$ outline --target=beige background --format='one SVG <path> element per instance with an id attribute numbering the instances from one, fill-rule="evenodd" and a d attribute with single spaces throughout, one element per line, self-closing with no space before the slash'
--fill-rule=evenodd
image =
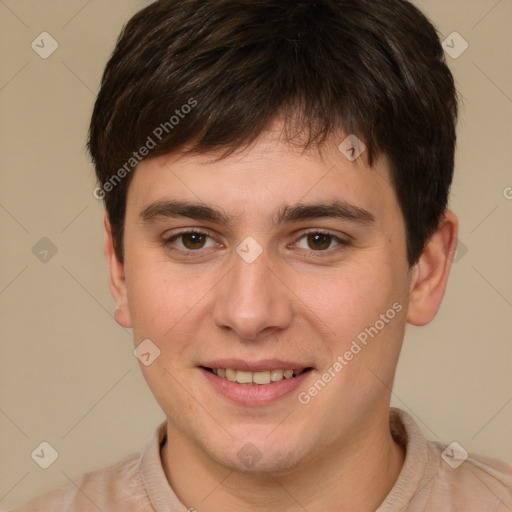
<path id="1" fill-rule="evenodd" d="M 1 336 L 0 385 L 0 508 L 6 508 L 77 477 L 81 472 L 106 465 L 145 445 L 150 432 L 164 417 L 146 387 L 133 354 L 131 335 L 115 323 L 102 252 L 102 204 L 91 196 L 94 185 L 93 172 L 84 149 L 89 118 L 104 66 L 123 23 L 147 1 L 125 0 L 0 0 L 1 67 L 0 72 L 0 117 L 1 163 L 0 216 L 2 241 L 0 283 Z M 414 415 L 429 438 L 449 442 L 455 439 L 468 450 L 512 461 L 512 226 L 512 176 L 510 158 L 512 99 L 511 33 L 512 4 L 511 0 L 419 0 L 415 3 L 432 18 L 444 38 L 456 30 L 470 45 L 458 59 L 448 58 L 464 101 L 460 125 L 456 173 L 451 204 L 461 219 L 460 239 L 464 246 L 458 254 L 442 309 L 434 322 L 423 328 L 409 328 L 395 386 L 393 403 Z M 29 456 L 42 441 L 48 441 L 60 455 L 48 470 L 41 469 Z M 48 59 L 42 59 L 30 46 L 42 31 L 50 33 L 60 46 Z M 44 264 L 31 250 L 45 236 L 57 247 L 57 253 Z"/>

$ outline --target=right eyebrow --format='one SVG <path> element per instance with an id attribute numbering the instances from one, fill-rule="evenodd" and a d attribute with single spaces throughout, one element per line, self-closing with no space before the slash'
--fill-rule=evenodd
<path id="1" fill-rule="evenodd" d="M 196 203 L 191 203 L 187 201 L 171 200 L 173 201 L 158 201 L 153 203 L 147 207 L 140 213 L 139 218 L 143 224 L 150 224 L 160 218 L 170 218 L 185 217 L 197 220 L 208 221 L 223 224 L 229 227 L 231 223 L 229 216 L 221 210 L 212 208 L 208 206 Z"/>

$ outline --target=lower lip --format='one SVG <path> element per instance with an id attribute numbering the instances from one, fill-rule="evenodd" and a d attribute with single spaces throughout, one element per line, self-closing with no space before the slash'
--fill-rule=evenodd
<path id="1" fill-rule="evenodd" d="M 313 370 L 306 371 L 295 377 L 282 380 L 268 384 L 256 385 L 240 384 L 218 376 L 203 368 L 199 368 L 204 376 L 209 381 L 216 391 L 234 402 L 248 406 L 256 406 L 269 404 L 291 393 L 295 390 L 311 375 Z"/>

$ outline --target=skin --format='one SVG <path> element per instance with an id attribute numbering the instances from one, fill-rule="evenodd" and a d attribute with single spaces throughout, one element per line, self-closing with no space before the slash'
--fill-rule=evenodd
<path id="1" fill-rule="evenodd" d="M 424 325 L 434 318 L 444 294 L 457 238 L 457 218 L 448 209 L 415 267 L 408 268 L 404 220 L 390 181 L 388 163 L 382 155 L 370 169 L 363 155 L 352 163 L 336 148 L 346 135 L 333 136 L 319 149 L 304 150 L 281 140 L 278 129 L 266 131 L 251 146 L 219 161 L 219 154 L 185 155 L 176 153 L 141 162 L 128 191 L 124 241 L 125 259 L 122 265 L 114 252 L 109 222 L 106 218 L 105 252 L 109 265 L 110 287 L 117 304 L 116 319 L 121 326 L 133 328 L 135 346 L 148 337 L 162 351 L 150 366 L 141 365 L 144 377 L 167 418 L 167 441 L 161 451 L 165 473 L 181 502 L 202 512 L 233 511 L 374 511 L 393 487 L 403 464 L 404 452 L 390 436 L 388 415 L 391 390 L 406 324 Z M 220 358 L 236 358 L 251 361 L 270 358 L 291 360 L 313 367 L 299 389 L 267 405 L 239 405 L 216 392 L 197 365 Z M 371 213 L 375 220 L 367 224 L 339 218 L 304 219 L 277 225 L 273 221 L 276 212 L 285 205 L 320 203 L 341 199 Z M 307 404 L 299 403 L 298 392 L 308 390 L 366 328 L 371 326 L 397 302 L 403 309 Z M 188 218 L 159 216 L 146 223 L 139 216 L 153 202 L 180 199 L 224 210 L 232 225 Z M 247 236 L 253 237 L 263 251 L 253 263 L 246 263 L 235 250 Z M 249 442 L 255 446 L 262 458 L 250 469 L 236 454 Z M 193 227 L 212 237 L 198 238 L 204 245 L 190 245 L 190 235 L 165 244 L 164 239 Z M 321 249 L 303 232 L 312 230 L 352 241 L 349 245 L 338 245 L 335 239 L 325 239 Z"/>

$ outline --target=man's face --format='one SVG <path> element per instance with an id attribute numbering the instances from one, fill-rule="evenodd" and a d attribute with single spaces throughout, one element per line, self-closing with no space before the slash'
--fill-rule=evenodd
<path id="1" fill-rule="evenodd" d="M 403 216 L 391 184 L 386 159 L 378 159 L 374 170 L 366 166 L 365 153 L 352 163 L 336 147 L 346 136 L 331 139 L 321 150 L 304 151 L 279 141 L 274 132 L 267 132 L 249 149 L 215 162 L 212 155 L 187 156 L 171 155 L 141 162 L 129 187 L 124 234 L 127 324 L 132 325 L 136 346 L 148 338 L 161 352 L 149 366 L 141 365 L 147 382 L 166 415 L 173 433 L 224 466 L 246 470 L 278 470 L 323 460 L 334 449 L 347 451 L 375 429 L 376 418 L 387 417 L 391 386 L 405 328 L 410 281 Z M 283 370 L 305 370 L 298 376 L 284 379 Z M 263 384 L 234 382 L 228 378 L 243 381 L 274 382 Z"/>

